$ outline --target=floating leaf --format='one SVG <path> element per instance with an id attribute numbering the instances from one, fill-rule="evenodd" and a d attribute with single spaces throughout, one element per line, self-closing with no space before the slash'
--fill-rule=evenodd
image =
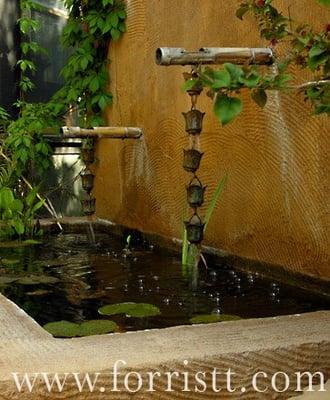
<path id="1" fill-rule="evenodd" d="M 160 314 L 159 308 L 151 304 L 143 303 L 125 302 L 127 303 L 122 303 L 107 305 L 102 307 L 97 311 L 102 315 L 111 315 L 124 314 L 131 317 L 143 318 L 146 317 L 158 315 Z"/>
<path id="2" fill-rule="evenodd" d="M 65 321 L 57 321 L 59 322 L 55 322 L 47 323 L 47 324 L 43 326 L 43 328 L 54 336 L 57 337 L 68 337 L 66 338 L 74 337 L 78 336 L 79 329 L 79 325 L 71 322 Z"/>
<path id="3" fill-rule="evenodd" d="M 114 321 L 104 320 L 90 320 L 92 321 L 87 321 L 82 323 L 80 326 L 79 332 L 79 336 L 88 336 L 101 334 L 105 334 L 118 331 L 119 327 L 118 326 Z"/>
<path id="4" fill-rule="evenodd" d="M 224 314 L 217 315 L 219 314 L 206 314 L 204 315 L 198 315 L 190 319 L 191 324 L 203 324 L 228 321 L 240 320 L 242 318 L 236 315 Z"/>
<path id="5" fill-rule="evenodd" d="M 0 248 L 15 248 L 28 247 L 26 246 L 41 244 L 42 242 L 34 240 L 27 240 L 23 241 L 14 241 L 0 242 Z"/>
<path id="6" fill-rule="evenodd" d="M 17 278 L 14 277 L 0 276 L 0 286 L 4 286 L 14 282 L 17 281 Z"/>
<path id="7" fill-rule="evenodd" d="M 17 264 L 20 263 L 20 260 L 16 259 L 0 259 L 0 264 L 7 266 L 12 266 Z"/>
<path id="8" fill-rule="evenodd" d="M 44 325 L 44 329 L 51 333 L 55 337 L 69 338 L 76 337 L 80 337 L 110 333 L 118 330 L 118 326 L 115 322 L 106 320 L 92 320 L 90 321 L 86 321 L 80 324 L 74 323 L 67 321 L 61 321 L 48 323 Z"/>
<path id="9" fill-rule="evenodd" d="M 29 275 L 31 276 L 26 276 L 18 279 L 17 282 L 18 283 L 24 285 L 29 285 L 48 284 L 54 284 L 58 282 L 59 280 L 60 279 L 51 276 L 43 275 Z"/>

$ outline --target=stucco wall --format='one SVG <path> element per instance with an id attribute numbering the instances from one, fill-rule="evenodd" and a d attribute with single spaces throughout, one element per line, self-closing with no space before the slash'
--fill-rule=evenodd
<path id="1" fill-rule="evenodd" d="M 185 211 L 186 194 L 185 187 L 191 177 L 182 169 L 182 149 L 187 146 L 188 140 L 181 112 L 189 110 L 189 97 L 181 92 L 182 73 L 189 68 L 156 66 L 154 60 L 155 49 L 160 46 L 184 47 L 193 50 L 205 46 L 244 46 L 255 47 L 266 44 L 259 39 L 252 18 L 242 23 L 235 17 L 236 1 L 202 0 L 128 0 L 128 31 L 120 41 L 110 46 L 112 87 L 115 97 L 114 105 L 109 112 L 109 123 L 113 125 L 139 126 L 144 128 L 145 136 L 143 141 L 120 142 L 103 140 L 99 142 L 97 173 L 95 192 L 97 199 L 97 215 L 142 230 L 177 237 L 181 236 L 183 215 Z M 302 97 L 295 94 L 281 94 L 273 93 L 265 110 L 261 110 L 249 100 L 248 94 L 244 94 L 244 113 L 233 123 L 223 128 L 213 115 L 211 100 L 204 95 L 199 101 L 199 109 L 206 112 L 203 132 L 201 136 L 201 148 L 205 153 L 199 173 L 202 182 L 207 185 L 206 206 L 220 179 L 227 173 L 228 181 L 224 194 L 207 230 L 206 243 L 244 257 L 282 265 L 291 270 L 330 279 L 330 216 L 329 201 L 330 197 L 329 160 L 330 141 L 328 120 L 323 117 L 311 117 Z M 294 18 L 312 21 L 318 26 L 325 25 L 330 14 L 311 0 L 280 0 L 275 3 L 289 9 Z"/>

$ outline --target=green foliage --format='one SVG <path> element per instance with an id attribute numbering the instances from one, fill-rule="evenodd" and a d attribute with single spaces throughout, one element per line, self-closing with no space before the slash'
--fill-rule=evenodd
<path id="1" fill-rule="evenodd" d="M 193 324 L 204 324 L 220 322 L 231 321 L 239 320 L 242 318 L 236 315 L 224 314 L 207 314 L 205 315 L 198 315 L 194 317 L 191 318 L 190 321 Z"/>
<path id="2" fill-rule="evenodd" d="M 224 94 L 222 95 L 217 95 L 216 100 L 214 106 L 214 112 L 223 125 L 225 125 L 232 121 L 242 110 L 242 101 L 238 98 L 234 97 L 230 97 Z"/>
<path id="3" fill-rule="evenodd" d="M 21 117 L 9 124 L 7 131 L 8 135 L 4 142 L 5 149 L 10 155 L 12 160 L 15 164 L 17 178 L 29 171 L 34 170 L 41 176 L 47 171 L 50 165 L 50 157 L 53 152 L 45 140 L 43 134 L 43 130 L 50 126 L 58 126 L 59 122 L 57 118 L 57 110 L 53 103 L 46 104 L 38 103 L 30 104 L 26 103 L 21 113 Z"/>
<path id="4" fill-rule="evenodd" d="M 20 90 L 20 100 L 23 101 L 25 93 L 32 91 L 34 87 L 34 85 L 30 78 L 36 71 L 36 64 L 28 57 L 32 54 L 41 53 L 46 53 L 46 50 L 44 49 L 35 42 L 31 41 L 31 34 L 39 30 L 40 28 L 40 22 L 31 18 L 31 11 L 38 10 L 43 7 L 31 0 L 20 0 L 20 12 L 22 16 L 17 21 L 17 22 L 22 39 L 21 44 L 21 59 L 18 60 L 16 64 L 20 72 L 20 80 L 19 84 Z M 19 103 L 19 105 L 23 105 L 25 103 Z"/>
<path id="5" fill-rule="evenodd" d="M 43 205 L 45 201 L 37 199 L 37 190 L 34 189 L 29 192 L 26 197 L 22 199 L 17 197 L 17 196 L 12 188 L 3 185 L 0 189 L 0 239 L 10 238 L 16 236 L 21 237 L 41 233 L 34 227 L 34 215 Z"/>
<path id="6" fill-rule="evenodd" d="M 118 326 L 115 322 L 106 320 L 89 320 L 91 321 L 86 321 L 80 324 L 74 323 L 67 321 L 61 321 L 48 323 L 43 326 L 43 328 L 55 337 L 67 338 L 78 337 L 82 337 L 86 336 L 97 335 L 110 333 L 118 331 Z"/>
<path id="7" fill-rule="evenodd" d="M 74 49 L 72 54 L 62 72 L 65 82 L 64 87 L 55 94 L 49 103 L 43 104 L 30 104 L 25 101 L 25 95 L 35 87 L 31 79 L 37 68 L 30 55 L 47 52 L 36 42 L 31 40 L 31 35 L 40 28 L 39 22 L 31 18 L 31 11 L 44 8 L 32 0 L 20 0 L 21 17 L 17 22 L 22 37 L 21 48 L 21 58 L 17 62 L 17 67 L 20 72 L 20 95 L 15 104 L 20 110 L 20 117 L 12 122 L 5 110 L 0 107 L 0 127 L 7 132 L 1 145 L 0 170 L 0 181 L 4 198 L 0 215 L 1 233 L 4 237 L 28 235 L 34 234 L 33 225 L 33 217 L 44 201 L 36 201 L 36 188 L 26 197 L 24 192 L 18 190 L 21 179 L 30 178 L 41 180 L 47 172 L 51 163 L 52 152 L 43 135 L 43 131 L 50 127 L 57 129 L 62 123 L 61 117 L 72 103 L 78 103 L 81 111 L 81 125 L 96 126 L 103 123 L 102 114 L 107 105 L 112 103 L 112 95 L 108 92 L 107 53 L 110 40 L 117 40 L 126 29 L 125 24 L 126 15 L 124 2 L 120 0 L 91 0 L 84 2 L 77 0 L 64 0 L 69 12 L 69 19 L 63 33 L 63 44 Z"/>
<path id="8" fill-rule="evenodd" d="M 98 310 L 101 315 L 110 315 L 125 314 L 126 316 L 140 318 L 155 316 L 160 314 L 159 308 L 151 304 L 144 303 L 140 303 L 126 302 L 128 303 L 123 303 L 107 305 L 102 307 Z"/>
<path id="9" fill-rule="evenodd" d="M 330 7 L 330 0 L 318 0 L 319 3 L 324 6 L 329 7 Z"/>
<path id="10" fill-rule="evenodd" d="M 315 114 L 329 113 L 329 84 L 330 62 L 330 28 L 328 24 L 322 32 L 315 32 L 312 27 L 307 24 L 301 24 L 294 28 L 294 22 L 277 10 L 273 4 L 273 0 L 244 0 L 235 14 L 241 21 L 247 13 L 251 13 L 257 21 L 261 38 L 268 40 L 273 48 L 283 40 L 289 43 L 289 50 L 283 59 L 275 60 L 278 68 L 270 73 L 264 73 L 265 69 L 261 66 L 245 65 L 241 67 L 228 63 L 221 69 L 198 68 L 196 79 L 188 80 L 182 88 L 186 91 L 197 85 L 208 88 L 210 97 L 214 99 L 214 111 L 220 122 L 225 125 L 234 120 L 241 112 L 243 108 L 241 101 L 238 97 L 243 89 L 249 90 L 253 101 L 260 107 L 265 107 L 267 100 L 267 90 L 288 90 L 291 77 L 287 71 L 292 64 L 313 72 L 315 84 L 311 87 L 307 86 L 303 91 L 306 98 L 314 109 Z M 321 4 L 329 6 L 329 0 L 320 0 Z M 322 80 L 322 84 L 317 83 Z"/>
<path id="11" fill-rule="evenodd" d="M 204 231 L 206 231 L 207 227 L 220 198 L 223 190 L 225 186 L 227 180 L 227 176 L 224 176 L 217 186 L 213 196 L 209 205 L 206 212 L 205 217 L 204 223 L 205 223 L 204 227 Z"/>
<path id="12" fill-rule="evenodd" d="M 101 125 L 103 121 L 102 115 L 105 108 L 112 103 L 113 98 L 108 89 L 109 78 L 108 73 L 107 54 L 110 41 L 118 39 L 126 29 L 125 23 L 126 15 L 124 2 L 120 0 L 106 1 L 92 0 L 85 2 L 70 0 L 65 2 L 70 11 L 69 19 L 63 33 L 62 41 L 64 46 L 74 48 L 74 52 L 69 59 L 67 65 L 63 68 L 62 73 L 66 83 L 62 89 L 54 96 L 54 101 L 66 104 L 78 103 L 82 114 L 81 124 L 88 127 Z"/>

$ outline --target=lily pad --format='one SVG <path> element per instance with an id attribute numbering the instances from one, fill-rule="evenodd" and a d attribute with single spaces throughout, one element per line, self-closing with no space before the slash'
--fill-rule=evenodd
<path id="1" fill-rule="evenodd" d="M 17 280 L 17 283 L 24 285 L 29 285 L 48 284 L 54 284 L 58 282 L 59 280 L 60 279 L 51 276 L 43 275 L 29 275 L 31 276 L 26 276 L 21 278 Z"/>
<path id="2" fill-rule="evenodd" d="M 151 304 L 143 303 L 125 302 L 127 303 L 122 303 L 107 305 L 102 307 L 97 311 L 102 315 L 110 315 L 125 314 L 126 316 L 140 318 L 155 316 L 160 314 L 159 308 Z"/>
<path id="3" fill-rule="evenodd" d="M 203 324 L 219 322 L 230 321 L 238 320 L 242 319 L 242 318 L 236 315 L 224 314 L 219 314 L 221 315 L 215 314 L 207 314 L 203 315 L 198 315 L 190 319 L 191 324 Z"/>
<path id="4" fill-rule="evenodd" d="M 5 276 L 0 276 L 0 286 L 4 286 L 14 282 L 17 281 L 17 278 L 13 277 Z"/>
<path id="5" fill-rule="evenodd" d="M 0 264 L 4 265 L 5 266 L 12 266 L 20 263 L 20 260 L 18 259 L 8 259 L 2 258 L 4 259 L 0 259 Z"/>
<path id="6" fill-rule="evenodd" d="M 82 323 L 80 326 L 79 332 L 79 336 L 89 336 L 94 335 L 105 334 L 118 331 L 119 327 L 118 326 L 114 321 L 106 320 L 90 320 L 92 321 L 87 321 Z"/>
<path id="7" fill-rule="evenodd" d="M 12 241 L 0 242 L 0 248 L 18 248 L 25 247 L 33 245 L 41 244 L 42 242 L 34 240 L 27 240 L 23 241 Z"/>
<path id="8" fill-rule="evenodd" d="M 77 337 L 81 337 L 94 335 L 105 334 L 113 332 L 118 331 L 118 326 L 115 322 L 106 320 L 90 320 L 92 321 L 87 321 L 80 324 L 74 323 L 68 321 L 64 321 L 52 322 L 44 325 L 44 329 L 51 333 L 55 337 L 68 338 Z"/>
<path id="9" fill-rule="evenodd" d="M 48 323 L 43 326 L 44 329 L 50 333 L 55 337 L 64 337 L 69 338 L 78 336 L 79 329 L 79 325 L 78 324 L 67 321 L 57 321 L 59 322 L 54 322 Z"/>

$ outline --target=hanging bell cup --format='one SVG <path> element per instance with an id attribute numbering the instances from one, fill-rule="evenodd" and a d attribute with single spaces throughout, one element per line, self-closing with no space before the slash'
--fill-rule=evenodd
<path id="1" fill-rule="evenodd" d="M 187 201 L 190 206 L 190 207 L 194 208 L 199 207 L 203 204 L 204 200 L 204 194 L 207 186 L 203 186 L 199 179 L 195 175 L 194 177 L 189 184 L 186 189 L 187 189 Z"/>
<path id="2" fill-rule="evenodd" d="M 204 228 L 205 224 L 201 221 L 200 217 L 196 214 L 194 214 L 189 221 L 185 221 L 185 225 L 187 233 L 187 238 L 189 242 L 193 244 L 197 244 L 201 242 L 203 239 L 204 232 Z"/>
<path id="3" fill-rule="evenodd" d="M 203 154 L 197 150 L 193 149 L 187 149 L 189 150 L 183 149 L 184 153 L 183 168 L 188 172 L 193 172 L 193 173 L 197 171 L 200 165 L 201 157 L 202 159 Z"/>
<path id="4" fill-rule="evenodd" d="M 82 184 L 83 189 L 89 194 L 90 194 L 93 189 L 94 185 L 94 177 L 95 177 L 87 167 L 81 174 Z"/>
<path id="5" fill-rule="evenodd" d="M 194 134 L 192 135 L 198 134 L 202 131 L 202 127 L 203 119 L 205 114 L 198 110 L 194 109 L 191 110 L 185 113 L 182 113 L 185 119 L 186 125 L 185 131 L 189 133 L 190 134 Z"/>
<path id="6" fill-rule="evenodd" d="M 83 213 L 88 216 L 88 215 L 92 215 L 94 214 L 96 209 L 95 205 L 96 203 L 96 199 L 92 197 L 88 197 L 86 198 L 81 200 L 82 210 Z"/>

